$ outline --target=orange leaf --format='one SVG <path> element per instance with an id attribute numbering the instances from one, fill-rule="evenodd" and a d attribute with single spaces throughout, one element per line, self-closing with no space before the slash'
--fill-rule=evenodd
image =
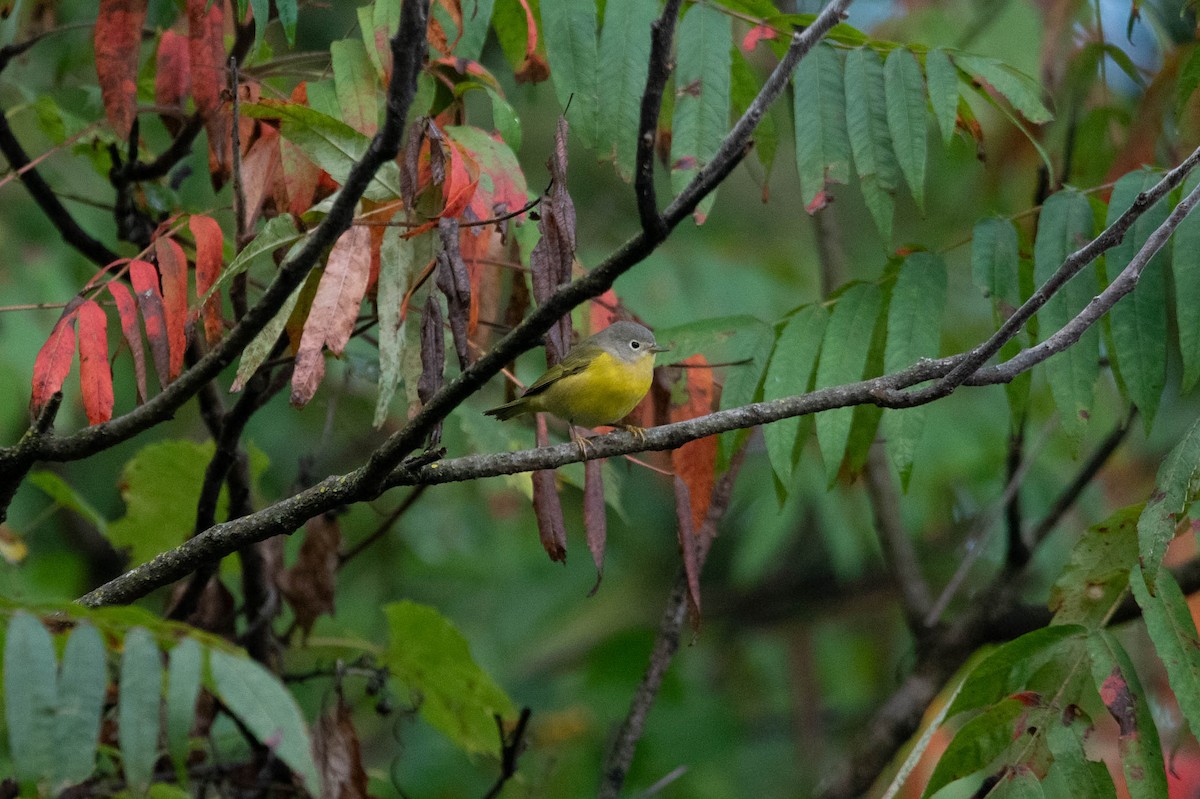
<path id="1" fill-rule="evenodd" d="M 613 289 L 609 288 L 598 297 L 593 299 L 590 306 L 590 319 L 589 332 L 593 335 L 606 328 L 619 318 L 617 313 L 620 306 L 620 301 Z"/>
<path id="2" fill-rule="evenodd" d="M 184 108 L 184 101 L 191 91 L 191 82 L 188 38 L 172 30 L 165 30 L 160 38 L 157 51 L 155 77 L 155 103 L 165 108 L 175 108 L 182 112 Z M 168 131 L 174 136 L 182 126 L 181 117 L 171 114 L 161 114 L 160 117 Z"/>
<path id="3" fill-rule="evenodd" d="M 585 461 L 585 472 L 583 506 L 584 524 L 587 543 L 597 569 L 597 579 L 588 596 L 593 595 L 599 588 L 603 573 L 603 564 L 606 542 L 606 511 L 602 478 L 602 470 L 603 458 Z"/>
<path id="4" fill-rule="evenodd" d="M 170 359 L 169 379 L 174 380 L 182 371 L 187 343 L 186 329 L 188 312 L 187 285 L 187 259 L 182 249 L 173 239 L 159 238 L 156 242 L 156 253 L 161 280 L 164 314 Z"/>
<path id="5" fill-rule="evenodd" d="M 526 16 L 527 28 L 527 36 L 525 60 L 514 75 L 518 83 L 529 82 L 536 83 L 546 80 L 549 76 L 549 67 L 544 57 L 537 52 L 538 36 L 536 21 L 527 0 L 519 0 Z"/>
<path id="6" fill-rule="evenodd" d="M 108 122 L 120 139 L 128 139 L 136 113 L 137 73 L 142 28 L 146 13 L 146 0 L 100 0 L 94 32 L 94 47 L 98 80 Z"/>
<path id="7" fill-rule="evenodd" d="M 222 1 L 187 0 L 189 54 L 192 91 L 197 110 L 202 114 L 208 134 L 210 153 L 210 168 L 216 184 L 221 183 L 228 174 L 231 158 L 230 122 L 227 113 L 223 113 L 222 91 L 227 88 L 226 57 L 223 38 L 224 26 Z"/>
<path id="8" fill-rule="evenodd" d="M 555 562 L 566 562 L 566 536 L 565 523 L 555 481 L 555 474 L 553 470 L 540 470 L 532 472 L 533 492 L 533 505 L 541 542 L 550 559 Z M 538 446 L 546 446 L 548 442 L 548 433 L 544 414 L 537 414 L 537 426 L 536 439 Z"/>
<path id="9" fill-rule="evenodd" d="M 463 24 L 462 11 L 458 0 L 435 0 L 436 6 L 441 8 L 450 19 L 456 30 L 456 35 L 454 41 L 450 42 L 439 14 L 432 7 L 430 11 L 427 37 L 431 47 L 447 56 L 451 55 L 462 34 Z"/>
<path id="10" fill-rule="evenodd" d="M 245 202 L 243 218 L 243 229 L 249 231 L 253 229 L 269 190 L 273 186 L 277 172 L 281 165 L 281 155 L 278 143 L 279 135 L 274 128 L 264 125 L 261 129 L 261 135 L 252 145 L 242 161 L 241 172 Z"/>
<path id="11" fill-rule="evenodd" d="M 335 354 L 341 354 L 353 331 L 369 277 L 370 267 L 370 234 L 365 226 L 353 226 L 342 234 L 331 250 L 306 322 L 297 353 L 293 380 L 292 403 L 302 406 L 310 400 L 325 371 L 321 351 L 325 345 Z"/>
<path id="12" fill-rule="evenodd" d="M 60 390 L 69 372 L 75 349 L 75 326 L 78 310 L 83 301 L 81 297 L 75 297 L 68 304 L 35 358 L 30 405 L 31 415 L 36 418 L 54 394 Z"/>
<path id="13" fill-rule="evenodd" d="M 219 225 L 213 218 L 203 215 L 192 215 L 189 220 L 189 228 L 195 240 L 196 246 L 196 292 L 198 297 L 203 297 L 219 277 L 223 261 L 223 235 Z M 224 325 L 219 293 L 214 293 L 204 304 L 201 310 L 206 340 L 211 344 L 219 340 L 223 336 Z"/>
<path id="14" fill-rule="evenodd" d="M 440 215 L 444 217 L 461 217 L 475 193 L 479 180 L 479 167 L 474 158 L 457 142 L 449 141 L 447 169 L 443 186 L 444 207 Z"/>
<path id="15" fill-rule="evenodd" d="M 703 525 L 711 499 L 715 476 L 717 449 L 717 439 L 711 436 L 686 443 L 671 452 L 672 466 L 676 474 L 688 487 L 691 501 L 693 530 L 699 531 Z M 685 366 L 700 367 L 686 369 L 688 400 L 685 404 L 671 407 L 669 413 L 671 423 L 709 414 L 712 410 L 714 398 L 713 375 L 703 355 L 695 355 L 681 362 Z"/>
<path id="16" fill-rule="evenodd" d="M 123 335 L 130 350 L 134 364 L 137 396 L 138 404 L 145 402 L 147 395 L 147 385 L 146 370 L 142 340 L 138 325 L 137 310 L 134 298 L 127 287 L 122 283 L 111 281 L 106 285 L 114 299 Z"/>
<path id="17" fill-rule="evenodd" d="M 283 202 L 277 202 L 280 208 L 296 216 L 301 215 L 313 205 L 317 187 L 323 172 L 299 147 L 282 137 L 278 137 L 281 167 L 277 173 L 277 181 L 282 184 Z M 296 86 L 291 95 L 291 103 L 307 104 L 306 84 L 302 82 Z"/>
<path id="18" fill-rule="evenodd" d="M 80 367 L 80 384 L 84 408 L 90 424 L 98 424 L 111 419 L 114 401 L 112 375 L 108 360 L 107 319 L 105 313 L 95 301 L 87 300 L 80 307 L 78 314 L 78 336 Z"/>
<path id="19" fill-rule="evenodd" d="M 165 388 L 170 383 L 170 358 L 166 324 L 157 271 L 152 264 L 141 260 L 133 260 L 130 265 L 129 275 L 143 319 L 155 369 L 161 386 Z"/>

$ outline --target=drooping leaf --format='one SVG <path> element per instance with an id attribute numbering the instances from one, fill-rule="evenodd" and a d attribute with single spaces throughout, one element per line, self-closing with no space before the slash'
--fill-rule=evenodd
<path id="1" fill-rule="evenodd" d="M 321 112 L 292 102 L 278 102 L 266 100 L 257 103 L 240 105 L 242 113 L 251 117 L 281 119 L 281 135 L 300 148 L 315 164 L 323 169 L 339 184 L 344 182 L 352 166 L 365 154 L 371 139 L 343 122 Z M 394 161 L 387 161 L 376 173 L 363 196 L 373 201 L 393 200 L 400 197 L 399 169 Z M 309 83 L 308 92 L 311 100 L 315 85 Z"/>
<path id="2" fill-rule="evenodd" d="M 98 82 L 107 119 L 119 139 L 128 139 L 136 112 L 138 63 L 142 28 L 146 13 L 146 0 L 99 0 L 93 40 Z"/>
<path id="3" fill-rule="evenodd" d="M 138 321 L 136 300 L 124 284 L 116 281 L 108 281 L 107 287 L 114 300 L 123 336 L 130 351 L 134 366 L 137 400 L 139 404 L 145 402 L 147 395 L 147 386 L 146 369 L 142 337 Z"/>
<path id="4" fill-rule="evenodd" d="M 296 365 L 293 375 L 291 401 L 294 405 L 303 406 L 312 398 L 324 373 L 323 349 L 326 345 L 333 354 L 340 355 L 352 334 L 368 281 L 370 266 L 370 235 L 367 227 L 353 225 L 341 235 L 331 250 L 305 325 L 296 357 Z"/>
<path id="5" fill-rule="evenodd" d="M 1151 429 L 1166 380 L 1167 322 L 1166 250 L 1159 250 L 1142 271 L 1135 290 L 1117 302 L 1110 312 L 1111 331 L 1116 368 L 1130 399 L 1139 410 L 1147 434 Z M 1109 281 L 1115 280 L 1153 232 L 1166 218 L 1169 210 L 1161 200 L 1141 214 L 1119 244 L 1106 251 L 1105 270 Z M 1110 224 L 1131 206 L 1138 194 L 1154 185 L 1160 177 L 1151 172 L 1140 170 L 1124 176 L 1116 182 L 1110 199 L 1106 224 Z"/>
<path id="6" fill-rule="evenodd" d="M 320 790 L 320 781 L 312 756 L 309 734 L 300 710 L 293 696 L 276 677 L 255 661 L 214 648 L 209 650 L 209 663 L 215 692 L 229 710 L 238 718 L 260 743 L 266 746 L 301 779 L 305 787 L 315 795 Z"/>
<path id="7" fill-rule="evenodd" d="M 1078 624 L 1095 628 L 1105 624 L 1116 603 L 1123 597 L 1129 582 L 1129 572 L 1137 557 L 1136 523 L 1142 506 L 1136 505 L 1118 511 L 1102 522 L 1086 530 L 1072 548 L 1071 559 L 1056 581 L 1051 591 L 1049 605 L 1057 624 Z"/>
<path id="8" fill-rule="evenodd" d="M 675 506 L 678 542 L 686 580 L 688 605 L 693 618 L 693 624 L 698 624 L 701 611 L 701 593 L 699 579 L 701 564 L 701 546 L 698 536 L 698 531 L 693 522 L 691 492 L 687 483 L 677 475 L 673 479 L 675 491 Z"/>
<path id="9" fill-rule="evenodd" d="M 87 300 L 78 308 L 78 339 L 80 363 L 80 383 L 84 408 L 90 424 L 98 424 L 111 419 L 114 401 L 112 375 L 108 361 L 107 316 L 95 301 Z"/>
<path id="10" fill-rule="evenodd" d="M 47 340 L 40 349 L 34 362 L 30 411 L 31 416 L 38 417 L 54 394 L 60 391 L 69 372 L 74 355 L 76 336 L 75 329 L 78 310 L 83 301 L 82 297 L 77 297 L 68 303 L 59 319 L 55 324 Z"/>
<path id="11" fill-rule="evenodd" d="M 350 710 L 340 695 L 334 707 L 322 715 L 313 734 L 313 749 L 315 764 L 321 779 L 321 796 L 342 799 L 368 799 L 368 775 L 362 764 L 361 748 Z"/>
<path id="12" fill-rule="evenodd" d="M 298 0 L 275 0 L 275 4 L 284 33 L 289 46 L 294 48 L 296 30 L 298 19 Z"/>
<path id="13" fill-rule="evenodd" d="M 221 182 L 228 173 L 232 151 L 230 132 L 231 120 L 228 111 L 223 108 L 222 92 L 228 88 L 226 57 L 224 42 L 224 5 L 203 0 L 187 0 L 187 13 L 191 88 L 197 111 L 203 116 L 208 137 L 210 154 L 210 172 Z"/>
<path id="14" fill-rule="evenodd" d="M 585 462 L 584 469 L 583 517 L 586 541 L 597 571 L 596 583 L 588 596 L 594 594 L 599 587 L 603 574 L 603 565 L 607 534 L 607 518 L 603 477 L 603 459 L 593 459 Z"/>
<path id="15" fill-rule="evenodd" d="M 1017 697 L 1010 697 L 1000 701 L 969 721 L 960 728 L 938 760 L 922 796 L 931 797 L 951 782 L 971 775 L 989 766 L 1013 741 L 1021 732 L 1017 725 L 1028 709 L 1026 702 Z"/>
<path id="16" fill-rule="evenodd" d="M 823 346 L 815 377 L 815 388 L 823 388 L 862 380 L 871 342 L 871 333 L 874 329 L 882 300 L 879 288 L 872 284 L 858 283 L 851 286 L 838 297 L 826 328 Z M 836 480 L 848 443 L 854 412 L 852 406 L 820 412 L 816 416 L 815 423 L 818 440 L 825 464 L 827 478 L 830 485 Z"/>
<path id="17" fill-rule="evenodd" d="M 1200 215 L 1191 213 L 1181 221 L 1171 239 L 1172 255 L 1170 263 L 1175 292 L 1175 310 L 1183 371 L 1180 380 L 1180 391 L 1188 393 L 1200 379 L 1200 270 L 1189 266 L 1189 255 L 1200 250 Z M 1193 172 L 1184 184 L 1183 195 L 1187 197 L 1200 183 L 1200 173 Z M 1200 57 L 1193 57 L 1192 61 L 1200 65 Z M 1195 52 L 1200 53 L 1200 47 Z"/>
<path id="18" fill-rule="evenodd" d="M 730 18 L 711 6 L 697 4 L 688 9 L 677 31 L 676 95 L 671 142 L 671 189 L 677 194 L 685 188 L 701 167 L 707 164 L 715 154 L 729 127 L 732 31 Z M 694 216 L 698 224 L 703 223 L 716 198 L 713 191 L 697 207 Z"/>
<path id="19" fill-rule="evenodd" d="M 473 659 L 466 639 L 450 622 L 433 608 L 403 600 L 383 607 L 390 635 L 384 661 L 394 677 L 421 698 L 420 710 L 424 719 L 465 751 L 475 754 L 496 754 L 499 744 L 494 716 L 511 717 L 514 712 L 513 704 L 503 691 Z"/>
<path id="20" fill-rule="evenodd" d="M 162 669 L 158 647 L 152 636 L 145 628 L 135 627 L 125 635 L 120 674 L 118 704 L 118 734 L 123 774 L 134 794 L 144 794 L 153 779 L 153 767 L 158 758 L 158 742 L 160 727 L 160 706 L 162 698 Z"/>
<path id="21" fill-rule="evenodd" d="M 566 188 L 567 161 L 566 122 L 560 117 L 556 135 L 554 152 L 550 159 L 550 166 L 553 183 L 541 206 L 541 217 L 538 227 L 542 235 L 529 254 L 534 299 L 542 304 L 562 285 L 570 281 L 576 246 L 576 219 L 574 205 Z M 571 314 L 566 314 L 546 333 L 546 346 L 548 365 L 556 364 L 568 351 L 571 340 Z"/>
<path id="22" fill-rule="evenodd" d="M 253 230 L 262 210 L 264 202 L 269 198 L 277 183 L 277 174 L 282 168 L 279 135 L 270 125 L 262 125 L 258 138 L 243 157 L 241 167 L 241 175 L 245 202 L 242 209 L 243 229 Z"/>
<path id="23" fill-rule="evenodd" d="M 424 264 L 419 264 L 417 254 L 418 242 L 424 244 L 429 240 L 428 235 L 414 239 L 406 238 L 399 228 L 389 227 L 384 234 L 380 255 L 380 272 L 378 282 L 379 346 L 380 371 L 378 394 L 373 425 L 378 428 L 386 419 L 391 400 L 403 374 L 403 352 L 405 344 L 405 327 L 409 320 L 402 314 L 402 303 L 416 272 Z"/>
<path id="24" fill-rule="evenodd" d="M 1084 332 L 1076 344 L 1046 361 L 1046 375 L 1065 432 L 1076 442 L 1080 440 L 1091 406 L 1095 383 L 1099 374 L 1099 332 L 1094 326 Z M 1040 285 L 1058 270 L 1067 256 L 1091 239 L 1094 226 L 1092 211 L 1086 197 L 1073 190 L 1065 190 L 1052 195 L 1044 204 L 1039 218 L 1034 250 L 1035 281 Z M 1095 268 L 1089 264 L 1048 300 L 1038 314 L 1040 334 L 1044 340 L 1062 327 L 1095 296 L 1097 288 Z"/>
<path id="25" fill-rule="evenodd" d="M 50 634 L 37 618 L 19 609 L 8 624 L 4 645 L 4 675 L 5 715 L 14 776 L 22 782 L 32 782 L 49 778 L 54 773 L 57 756 L 56 717 L 58 702 L 56 658 Z"/>
<path id="26" fill-rule="evenodd" d="M 844 77 L 845 81 L 847 126 L 856 171 L 868 209 L 885 242 L 890 242 L 894 205 L 893 195 L 899 184 L 899 172 L 887 118 L 887 99 L 884 81 L 884 70 L 878 56 L 872 48 L 864 47 L 850 51 L 846 58 Z"/>
<path id="27" fill-rule="evenodd" d="M 1147 629 L 1156 651 L 1165 666 L 1171 687 L 1181 711 L 1191 729 L 1200 729 L 1200 639 L 1185 596 L 1169 570 L 1160 572 L 1155 583 L 1155 593 L 1151 594 L 1139 567 L 1135 566 L 1130 576 L 1129 583 L 1135 598 L 1142 610 Z"/>
<path id="28" fill-rule="evenodd" d="M 156 253 L 161 280 L 164 314 L 169 350 L 169 378 L 173 381 L 182 371 L 187 343 L 186 329 L 188 300 L 187 281 L 187 261 L 182 249 L 173 239 L 159 238 L 156 242 Z"/>
<path id="29" fill-rule="evenodd" d="M 64 648 L 54 735 L 57 748 L 56 761 L 56 782 L 59 789 L 81 782 L 89 777 L 95 768 L 95 757 L 100 736 L 101 718 L 108 680 L 104 644 L 96 628 L 84 620 L 71 633 Z"/>
<path id="30" fill-rule="evenodd" d="M 189 219 L 189 229 L 194 237 L 196 248 L 195 275 L 197 298 L 209 297 L 202 303 L 201 315 L 206 339 L 209 344 L 217 343 L 224 334 L 224 326 L 220 298 L 214 294 L 209 296 L 209 289 L 218 281 L 223 261 L 223 235 L 219 224 L 209 216 L 194 214 Z"/>
<path id="31" fill-rule="evenodd" d="M 1018 274 L 1019 266 L 1019 244 L 1016 228 L 1010 220 L 998 217 L 987 217 L 976 223 L 972 237 L 972 271 L 975 284 L 996 303 L 1004 303 L 1014 308 L 1020 303 L 1020 295 Z"/>
<path id="32" fill-rule="evenodd" d="M 1186 509 L 1193 497 L 1191 485 L 1200 469 L 1200 421 L 1196 421 L 1162 461 L 1155 479 L 1155 489 L 1137 522 L 1139 559 L 1145 582 L 1152 593 L 1156 590 L 1157 575 L 1169 543 L 1174 538 L 1176 529 L 1185 516 Z"/>
<path id="33" fill-rule="evenodd" d="M 177 773 L 183 773 L 187 765 L 190 735 L 195 721 L 197 699 L 199 695 L 204 659 L 204 651 L 195 639 L 184 637 L 170 652 L 167 673 L 166 706 L 165 718 L 167 748 Z"/>
<path id="34" fill-rule="evenodd" d="M 604 112 L 597 114 L 599 148 L 603 156 L 614 152 L 617 172 L 626 180 L 630 180 L 634 174 L 642 95 L 645 86 L 650 48 L 650 26 L 656 17 L 656 4 L 632 0 L 611 0 L 605 7 L 605 20 L 599 43 L 599 106 Z"/>
<path id="35" fill-rule="evenodd" d="M 1061 656 L 1061 647 L 1083 640 L 1087 632 L 1084 627 L 1072 624 L 1057 624 L 1029 632 L 996 648 L 976 664 L 966 678 L 961 689 L 951 705 L 946 717 L 994 704 L 1027 686 L 1031 678 L 1049 658 Z"/>
<path id="36" fill-rule="evenodd" d="M 492 18 L 495 0 L 463 0 L 463 31 L 455 50 L 455 55 L 461 58 L 477 61 L 480 57 Z"/>
<path id="37" fill-rule="evenodd" d="M 741 118 L 752 104 L 757 96 L 761 81 L 750 64 L 745 54 L 735 47 L 732 51 L 731 91 L 731 108 L 734 118 Z M 765 202 L 769 195 L 767 185 L 778 149 L 779 135 L 775 113 L 766 113 L 760 118 L 759 123 L 754 132 L 753 149 L 765 173 L 760 181 L 763 185 L 762 194 Z"/>
<path id="38" fill-rule="evenodd" d="M 957 70 L 944 50 L 937 48 L 927 52 L 925 58 L 925 69 L 926 83 L 933 114 L 941 132 L 944 144 L 948 146 L 955 133 L 959 92 L 959 79 Z"/>
<path id="39" fill-rule="evenodd" d="M 499 140 L 478 127 L 465 126 L 448 126 L 443 129 L 444 134 L 475 162 L 478 168 L 478 184 L 470 198 L 469 209 L 480 219 L 487 219 L 513 212 L 523 207 L 529 198 L 524 175 L 510 142 Z M 515 221 L 521 221 L 525 216 L 518 216 Z"/>
<path id="40" fill-rule="evenodd" d="M 532 473 L 532 500 L 541 543 L 550 558 L 554 562 L 566 562 L 566 532 L 561 503 L 558 493 L 553 470 L 537 470 Z M 550 444 L 544 415 L 538 414 L 536 424 L 536 440 L 538 447 Z"/>
<path id="41" fill-rule="evenodd" d="M 548 2 L 540 5 L 547 57 L 560 111 L 569 118 L 573 129 L 585 147 L 592 148 L 596 145 L 596 121 L 599 104 L 598 83 L 597 26 L 596 9 L 593 3 L 571 2 Z"/>
<path id="42" fill-rule="evenodd" d="M 1142 687 L 1128 654 L 1114 636 L 1106 630 L 1096 630 L 1089 636 L 1088 645 L 1092 673 L 1102 701 L 1118 725 L 1118 750 L 1130 799 L 1160 799 L 1168 794 L 1162 749 L 1151 711 L 1149 696 Z"/>
<path id="43" fill-rule="evenodd" d="M 813 304 L 800 309 L 787 322 L 780 334 L 767 369 L 763 392 L 764 402 L 802 394 L 810 390 L 813 376 L 829 316 L 821 305 Z M 801 443 L 798 439 L 804 421 L 804 417 L 793 417 L 766 425 L 763 429 L 768 456 L 781 485 L 790 486 Z"/>
<path id="44" fill-rule="evenodd" d="M 362 42 L 354 39 L 339 39 L 331 43 L 330 50 L 335 89 L 341 112 L 341 120 L 354 129 L 368 136 L 374 135 L 379 121 L 378 91 L 375 71 L 368 57 L 368 53 Z"/>
<path id="45" fill-rule="evenodd" d="M 953 59 L 957 66 L 989 85 L 1008 101 L 1025 119 L 1034 124 L 1046 123 L 1053 119 L 1053 115 L 1041 101 L 1042 89 L 1034 79 L 997 59 L 959 52 L 954 52 Z"/>
<path id="46" fill-rule="evenodd" d="M 1116 799 L 1116 790 L 1107 767 L 1103 761 L 1088 759 L 1084 743 L 1094 730 L 1090 719 L 1077 705 L 1072 704 L 1062 711 L 1056 723 L 1049 724 L 1046 729 L 1045 740 L 1053 761 L 1049 773 L 1058 775 L 1061 785 L 1069 786 L 1075 795 L 1098 799 Z"/>
<path id="47" fill-rule="evenodd" d="M 687 486 L 690 497 L 691 529 L 698 533 L 704 524 L 712 496 L 717 464 L 717 438 L 706 437 L 688 442 L 671 451 L 672 472 Z M 694 355 L 679 362 L 686 378 L 686 393 L 681 404 L 672 403 L 668 411 L 668 420 L 672 423 L 706 415 L 714 411 L 715 391 L 712 368 L 704 355 Z"/>
<path id="48" fill-rule="evenodd" d="M 145 261 L 135 260 L 130 263 L 129 274 L 137 302 L 142 315 L 147 340 L 150 346 L 152 358 L 161 388 L 165 388 L 170 382 L 171 358 L 162 295 L 159 286 L 159 274 L 153 265 Z"/>
<path id="49" fill-rule="evenodd" d="M 76 513 L 93 525 L 100 533 L 105 534 L 107 529 L 107 520 L 87 499 L 83 494 L 78 491 L 57 474 L 47 470 L 35 470 L 28 476 L 28 482 L 43 491 L 59 505 Z"/>
<path id="50" fill-rule="evenodd" d="M 764 379 L 774 344 L 774 332 L 770 326 L 753 316 L 733 317 L 730 321 L 736 320 L 732 338 L 728 343 L 732 364 L 726 369 L 724 382 L 720 394 L 719 410 L 723 410 L 749 404 L 761 398 Z M 717 460 L 717 470 L 722 471 L 728 467 L 736 451 L 747 439 L 749 431 L 741 429 L 725 432 L 718 437 Z"/>
<path id="51" fill-rule="evenodd" d="M 229 390 L 235 393 L 241 391 L 257 370 L 269 356 L 285 327 L 307 283 L 303 283 L 294 290 L 285 301 L 276 315 L 264 327 L 243 351 L 234 381 Z"/>
<path id="52" fill-rule="evenodd" d="M 191 92 L 190 57 L 188 37 L 169 29 L 163 31 L 158 44 L 155 71 L 155 104 L 165 109 L 174 109 L 180 113 L 184 111 L 185 101 Z M 160 118 L 171 135 L 176 135 L 183 124 L 175 114 L 163 113 Z"/>
<path id="53" fill-rule="evenodd" d="M 280 152 L 280 162 L 279 181 L 281 186 L 276 193 L 284 195 L 276 200 L 292 215 L 300 216 L 310 209 L 324 171 L 312 160 L 304 149 L 283 136 L 278 136 L 277 141 Z M 292 103 L 303 105 L 307 100 L 307 92 L 308 84 L 301 82 L 293 90 L 290 97 Z"/>
<path id="54" fill-rule="evenodd" d="M 927 131 L 925 93 L 920 67 L 911 51 L 896 47 L 887 57 L 884 67 L 884 86 L 886 98 L 886 118 L 897 163 L 909 186 L 919 210 L 924 208 L 924 188 L 927 153 Z"/>
<path id="55" fill-rule="evenodd" d="M 919 359 L 936 357 L 939 352 L 942 321 L 946 302 L 947 280 L 945 264 L 938 255 L 926 252 L 918 252 L 906 257 L 893 288 L 888 310 L 884 371 L 888 373 L 896 372 L 915 364 Z M 881 425 L 889 458 L 900 475 L 902 486 L 907 489 L 913 466 L 915 451 L 924 430 L 927 406 L 918 406 L 913 408 L 884 410 Z"/>
<path id="56" fill-rule="evenodd" d="M 281 592 L 287 600 L 295 615 L 295 622 L 305 637 L 309 634 L 317 618 L 333 612 L 337 570 L 339 565 L 338 554 L 342 539 L 340 526 L 336 518 L 328 514 L 320 514 L 306 522 L 304 537 L 296 562 L 277 578 Z"/>
<path id="57" fill-rule="evenodd" d="M 292 244 L 303 238 L 305 234 L 297 230 L 293 218 L 288 214 L 282 214 L 270 219 L 254 239 L 242 249 L 217 280 L 207 288 L 202 297 L 202 301 L 206 302 L 238 275 L 245 272 L 261 259 L 269 256 L 281 247 Z"/>
<path id="58" fill-rule="evenodd" d="M 850 177 L 851 151 L 846 115 L 846 96 L 842 57 L 837 50 L 825 43 L 819 43 L 799 63 L 793 76 L 795 147 L 801 187 L 801 198 L 806 208 L 812 208 L 816 199 L 830 182 L 846 184 Z"/>

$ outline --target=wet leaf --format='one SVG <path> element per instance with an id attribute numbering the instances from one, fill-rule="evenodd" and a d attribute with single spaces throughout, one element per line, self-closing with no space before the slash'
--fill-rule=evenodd
<path id="1" fill-rule="evenodd" d="M 140 51 L 142 26 L 146 15 L 146 0 L 99 0 L 93 40 L 98 83 L 107 119 L 119 139 L 128 139 L 136 113 L 138 60 Z"/>
<path id="2" fill-rule="evenodd" d="M 87 300 L 78 309 L 78 339 L 80 363 L 80 381 L 83 404 L 90 424 L 98 424 L 111 419 L 114 401 L 112 375 L 108 361 L 107 316 L 95 301 Z"/>
<path id="3" fill-rule="evenodd" d="M 59 392 L 69 372 L 74 355 L 76 337 L 75 330 L 78 308 L 83 302 L 82 297 L 76 297 L 68 304 L 35 358 L 30 405 L 30 415 L 37 418 L 55 393 Z"/>

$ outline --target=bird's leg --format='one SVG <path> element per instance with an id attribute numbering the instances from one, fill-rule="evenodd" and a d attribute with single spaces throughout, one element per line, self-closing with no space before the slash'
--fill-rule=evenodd
<path id="1" fill-rule="evenodd" d="M 586 460 L 591 449 L 591 444 L 579 432 L 578 428 L 573 424 L 568 423 L 568 426 L 571 438 L 578 448 L 582 459 Z"/>
<path id="2" fill-rule="evenodd" d="M 645 428 L 628 424 L 617 424 L 612 425 L 627 432 L 635 438 L 639 444 L 644 446 L 646 442 L 646 432 Z"/>

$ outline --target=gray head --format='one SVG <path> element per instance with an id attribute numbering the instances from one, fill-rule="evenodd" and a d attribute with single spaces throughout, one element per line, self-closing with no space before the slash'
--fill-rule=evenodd
<path id="1" fill-rule="evenodd" d="M 633 363 L 648 354 L 666 351 L 670 348 L 657 345 L 654 335 L 651 331 L 642 325 L 631 321 L 618 321 L 591 337 L 589 343 L 599 346 L 612 355 Z"/>

